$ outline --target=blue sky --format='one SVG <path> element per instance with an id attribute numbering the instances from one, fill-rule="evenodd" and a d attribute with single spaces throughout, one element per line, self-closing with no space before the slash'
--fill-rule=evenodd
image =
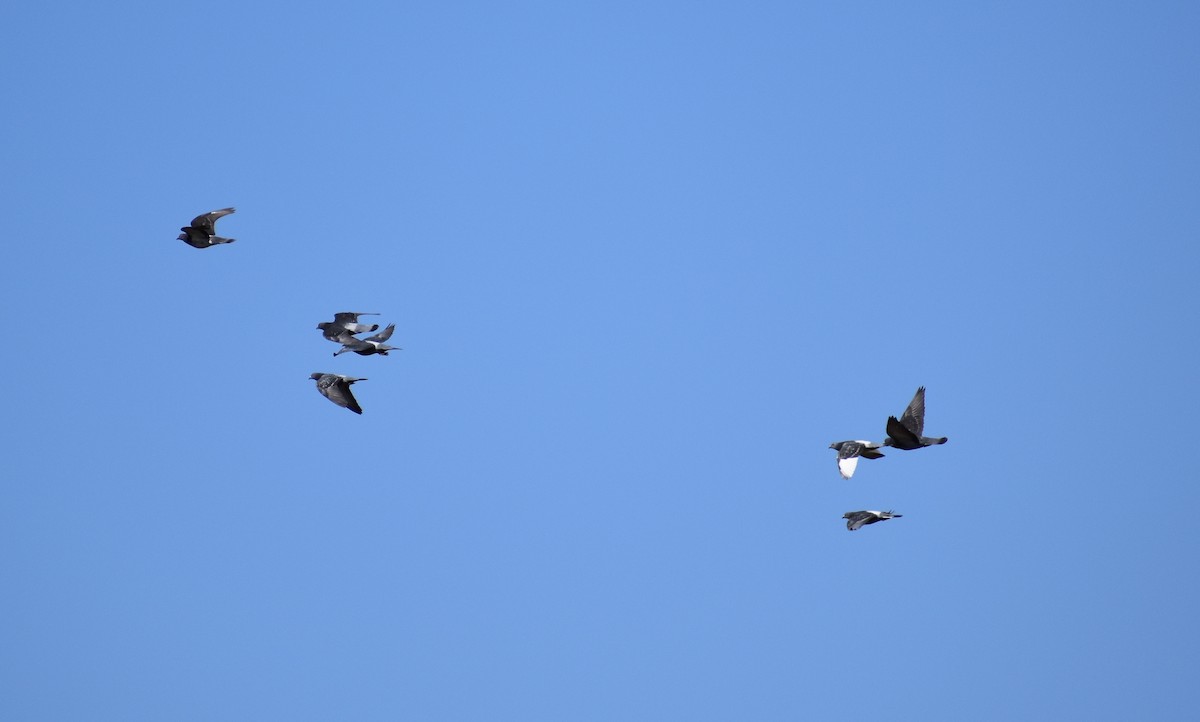
<path id="1" fill-rule="evenodd" d="M 1200 10 L 1192 3 L 687 3 L 161 4 L 119 3 L 9 6 L 0 69 L 8 251 L 0 297 L 10 316 L 0 511 L 0 718 L 16 720 L 795 720 L 883 714 L 898 720 L 1186 719 L 1200 661 L 1193 510 L 1200 501 L 1186 446 L 1196 402 L 1197 190 L 1200 185 Z M 950 437 L 948 445 L 864 462 L 850 482 L 838 477 L 830 441 L 878 438 L 920 385 L 928 387 L 927 433 Z M 379 311 L 404 350 L 387 357 L 338 356 L 313 326 L 340 310 Z M 174 238 L 196 213 L 236 205 L 219 229 L 237 243 L 197 252 Z M 360 376 L 361 418 L 322 400 L 307 377 L 316 370 Z M 842 513 L 893 508 L 905 517 L 847 534 Z"/>

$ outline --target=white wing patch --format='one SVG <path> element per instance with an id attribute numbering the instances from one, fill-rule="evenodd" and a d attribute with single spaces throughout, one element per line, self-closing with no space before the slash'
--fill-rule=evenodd
<path id="1" fill-rule="evenodd" d="M 843 478 L 848 480 L 853 476 L 859 460 L 859 457 L 855 456 L 850 458 L 842 459 L 838 459 L 838 468 Z"/>

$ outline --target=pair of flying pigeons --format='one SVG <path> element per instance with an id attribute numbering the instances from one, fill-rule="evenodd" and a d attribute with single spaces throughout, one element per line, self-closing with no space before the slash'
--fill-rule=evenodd
<path id="1" fill-rule="evenodd" d="M 887 436 L 881 444 L 865 440 L 850 440 L 831 443 L 830 448 L 838 451 L 837 460 L 839 471 L 844 479 L 849 479 L 853 476 L 860 457 L 870 459 L 882 458 L 884 454 L 878 450 L 882 447 L 891 447 L 902 450 L 914 450 L 934 445 L 947 443 L 947 437 L 927 437 L 923 435 L 925 408 L 925 387 L 921 386 L 917 391 L 910 403 L 899 419 L 894 416 L 889 416 L 886 427 Z"/>
<path id="2" fill-rule="evenodd" d="M 877 459 L 885 455 L 878 450 L 882 447 L 890 447 L 902 450 L 914 450 L 947 442 L 947 437 L 927 437 L 923 435 L 925 408 L 925 386 L 918 388 L 912 400 L 898 420 L 895 416 L 889 416 L 886 427 L 887 436 L 882 443 L 860 440 L 849 440 L 832 443 L 829 448 L 837 451 L 837 463 L 840 474 L 845 479 L 851 479 L 860 458 Z M 889 511 L 860 510 L 844 514 L 843 518 L 847 520 L 847 530 L 854 531 L 865 525 L 903 516 Z"/>
<path id="3" fill-rule="evenodd" d="M 382 332 L 359 339 L 355 334 L 372 332 L 379 328 L 378 324 L 369 324 L 357 323 L 361 315 L 380 315 L 377 313 L 357 312 L 340 312 L 335 314 L 333 322 L 323 322 L 316 325 L 321 330 L 325 339 L 341 344 L 342 348 L 333 353 L 335 357 L 348 351 L 364 356 L 376 354 L 387 356 L 389 351 L 403 349 L 385 344 L 394 332 L 395 324 L 389 324 Z"/>
<path id="4" fill-rule="evenodd" d="M 364 356 L 375 355 L 387 356 L 389 351 L 402 349 L 387 344 L 395 328 L 395 324 L 389 324 L 383 331 L 361 339 L 356 334 L 375 332 L 379 328 L 378 324 L 359 323 L 359 317 L 365 315 L 380 315 L 376 313 L 358 312 L 337 312 L 333 321 L 316 324 L 325 339 L 343 345 L 332 355 L 337 356 L 348 351 Z M 368 379 L 321 372 L 314 372 L 309 378 L 316 381 L 317 390 L 330 401 L 357 414 L 362 414 L 362 410 L 350 389 L 351 384 Z"/>

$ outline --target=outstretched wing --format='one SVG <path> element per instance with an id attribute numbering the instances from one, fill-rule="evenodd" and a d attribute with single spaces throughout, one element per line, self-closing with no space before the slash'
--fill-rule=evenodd
<path id="1" fill-rule="evenodd" d="M 853 475 L 857 466 L 859 459 L 857 455 L 843 458 L 839 452 L 839 456 L 837 463 L 841 476 L 845 479 L 850 479 Z"/>
<path id="2" fill-rule="evenodd" d="M 382 343 L 387 341 L 391 336 L 395 328 L 395 324 L 389 324 L 383 331 L 365 338 L 364 341 L 374 341 Z"/>
<path id="3" fill-rule="evenodd" d="M 201 229 L 210 234 L 215 234 L 215 223 L 220 218 L 235 212 L 234 207 L 227 208 L 216 210 L 200 215 L 193 219 L 191 225 L 197 229 Z"/>
<path id="4" fill-rule="evenodd" d="M 362 410 L 352 393 L 349 386 L 349 382 L 344 378 L 332 375 L 328 375 L 321 378 L 318 382 L 318 390 L 328 399 L 340 407 L 347 408 L 357 414 L 362 414 Z"/>
<path id="5" fill-rule="evenodd" d="M 338 312 L 334 314 L 335 322 L 339 324 L 355 323 L 360 315 L 381 315 L 377 313 L 361 312 Z"/>
<path id="6" fill-rule="evenodd" d="M 912 400 L 900 418 L 900 422 L 917 437 L 920 437 L 923 433 L 925 410 L 925 386 L 919 387 Z"/>

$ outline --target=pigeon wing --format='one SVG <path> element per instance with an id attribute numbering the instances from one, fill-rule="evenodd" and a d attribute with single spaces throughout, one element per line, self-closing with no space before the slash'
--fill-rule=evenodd
<path id="1" fill-rule="evenodd" d="M 845 479 L 850 479 L 853 475 L 857 466 L 859 459 L 858 455 L 844 458 L 843 458 L 840 452 L 837 463 L 841 476 Z"/>
<path id="2" fill-rule="evenodd" d="M 387 341 L 391 336 L 395 328 L 395 324 L 389 324 L 383 331 L 365 338 L 364 341 L 374 341 L 382 343 Z"/>
<path id="3" fill-rule="evenodd" d="M 360 315 L 381 315 L 377 313 L 361 312 L 338 312 L 334 314 L 335 322 L 339 324 L 355 323 Z"/>
<path id="4" fill-rule="evenodd" d="M 338 406 L 346 408 L 358 414 L 362 414 L 362 410 L 352 393 L 349 384 L 345 379 L 335 376 L 322 377 L 318 383 L 318 388 L 323 395 Z"/>
<path id="5" fill-rule="evenodd" d="M 888 436 L 892 438 L 894 447 L 905 449 L 915 449 L 921 446 L 919 438 L 908 428 L 893 416 L 889 416 L 886 428 Z"/>
<path id="6" fill-rule="evenodd" d="M 925 386 L 919 387 L 912 400 L 900 418 L 900 422 L 917 437 L 921 436 L 923 432 L 925 409 Z"/>
<path id="7" fill-rule="evenodd" d="M 220 218 L 235 212 L 234 207 L 216 210 L 198 216 L 194 218 L 191 225 L 196 228 L 203 230 L 210 234 L 215 234 L 215 223 Z"/>

